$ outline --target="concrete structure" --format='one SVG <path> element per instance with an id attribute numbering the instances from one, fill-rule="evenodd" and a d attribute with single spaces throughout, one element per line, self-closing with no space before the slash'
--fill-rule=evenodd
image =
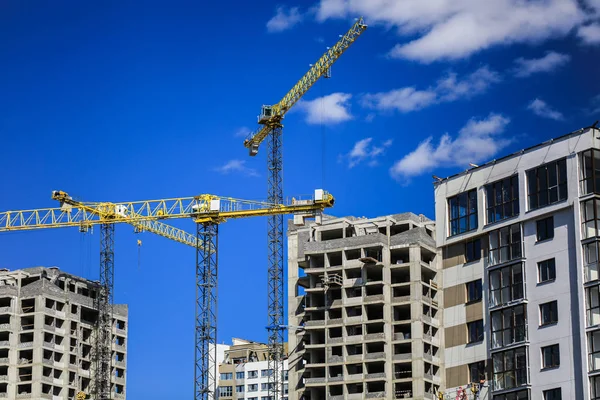
<path id="1" fill-rule="evenodd" d="M 219 366 L 219 386 L 218 399 L 224 399 L 239 400 L 243 399 L 248 400 L 269 400 L 268 382 L 269 374 L 267 357 L 268 353 L 268 346 L 265 344 L 234 338 L 233 344 L 226 349 L 224 353 L 224 360 Z M 279 399 L 288 400 L 288 391 L 287 376 L 288 362 L 284 359 L 283 371 L 282 394 Z M 284 351 L 287 355 L 287 346 L 284 344 Z"/>
<path id="2" fill-rule="evenodd" d="M 442 315 L 438 308 L 443 299 L 438 285 L 441 266 L 435 245 L 433 220 L 410 213 L 373 218 L 341 218 L 323 217 L 321 223 L 308 222 L 298 226 L 291 223 L 288 228 L 288 266 L 289 342 L 290 349 L 289 368 L 289 400 L 400 398 L 433 399 L 438 387 L 443 385 L 443 355 L 440 349 L 444 333 L 440 330 Z M 302 331 L 292 326 L 305 326 Z"/>
<path id="3" fill-rule="evenodd" d="M 600 132 L 596 129 L 586 128 L 441 180 L 435 184 L 436 240 L 442 251 L 443 261 L 445 356 L 447 393 L 452 399 L 458 387 L 485 379 L 480 398 L 499 400 L 528 399 L 600 399 L 600 284 L 598 272 L 598 252 L 600 241 L 600 151 Z"/>
<path id="4" fill-rule="evenodd" d="M 97 283 L 62 272 L 56 267 L 47 268 L 36 267 L 12 271 L 0 270 L 0 398 L 70 400 L 80 391 L 91 393 L 93 376 L 94 326 L 98 315 L 93 302 L 99 287 Z M 115 305 L 113 316 L 113 369 L 112 386 L 115 399 L 125 399 L 127 350 L 128 309 L 126 305 Z"/>

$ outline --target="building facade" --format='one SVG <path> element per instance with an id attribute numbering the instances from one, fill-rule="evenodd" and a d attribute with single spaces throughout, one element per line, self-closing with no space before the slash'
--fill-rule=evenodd
<path id="1" fill-rule="evenodd" d="M 99 284 L 61 271 L 55 267 L 48 268 L 36 267 L 14 271 L 0 270 L 0 398 L 19 399 L 33 399 L 72 400 L 80 390 L 87 394 L 92 394 L 93 378 L 94 328 L 98 315 L 94 303 Z M 115 305 L 113 310 L 112 387 L 114 399 L 126 399 L 126 382 L 128 311 L 126 305 Z"/>
<path id="2" fill-rule="evenodd" d="M 442 254 L 444 296 L 445 364 L 446 393 L 453 394 L 460 388 L 480 387 L 479 397 L 496 400 L 555 399 L 600 399 L 600 311 L 598 269 L 600 230 L 600 150 L 600 132 L 593 128 L 586 128 L 439 181 L 435 184 L 436 240 Z"/>
<path id="3" fill-rule="evenodd" d="M 219 365 L 218 398 L 232 400 L 269 400 L 269 376 L 271 372 L 268 365 L 268 346 L 265 344 L 234 338 L 233 343 L 224 350 L 224 359 Z M 280 400 L 288 400 L 288 379 L 287 375 L 288 363 L 286 358 L 283 365 L 281 388 Z M 287 346 L 284 345 L 284 352 L 287 352 Z"/>
<path id="4" fill-rule="evenodd" d="M 420 399 L 433 399 L 439 387 L 444 385 L 443 367 L 444 357 L 440 347 L 443 339 L 441 303 L 443 298 L 439 285 L 441 268 L 434 238 L 434 222 L 422 216 L 406 213 L 375 218 L 334 218 L 324 216 L 320 222 L 304 222 L 300 225 L 290 224 L 288 228 L 288 317 L 290 325 L 288 340 L 290 349 L 289 364 L 289 399 L 293 400 L 401 398 Z"/>

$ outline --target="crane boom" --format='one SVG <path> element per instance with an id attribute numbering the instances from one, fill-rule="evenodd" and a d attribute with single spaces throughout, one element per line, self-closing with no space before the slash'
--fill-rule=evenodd
<path id="1" fill-rule="evenodd" d="M 256 132 L 250 134 L 244 142 L 244 146 L 251 150 L 250 155 L 256 155 L 258 147 L 266 138 L 270 132 L 272 123 L 280 123 L 287 111 L 323 76 L 327 74 L 331 67 L 359 36 L 366 30 L 367 26 L 361 16 L 353 25 L 338 41 L 335 45 L 327 50 L 319 59 L 278 103 L 271 106 L 264 106 L 259 121 L 262 125 Z"/>

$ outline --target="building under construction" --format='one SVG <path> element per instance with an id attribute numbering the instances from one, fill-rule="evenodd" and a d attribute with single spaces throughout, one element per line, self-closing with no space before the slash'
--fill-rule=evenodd
<path id="1" fill-rule="evenodd" d="M 79 392 L 90 394 L 93 390 L 94 373 L 95 329 L 98 313 L 95 303 L 100 284 L 61 271 L 55 267 L 36 267 L 12 271 L 0 269 L 0 398 L 21 399 L 74 399 Z M 113 399 L 126 399 L 126 378 L 128 309 L 126 305 L 113 305 L 111 390 Z"/>
<path id="2" fill-rule="evenodd" d="M 433 220 L 410 213 L 374 218 L 323 218 L 322 224 L 308 223 L 302 226 L 290 224 L 288 228 L 288 248 L 289 360 L 289 400 L 396 398 L 433 399 L 443 382 L 442 319 L 442 292 L 437 288 L 441 278 L 440 259 L 436 248 Z"/>

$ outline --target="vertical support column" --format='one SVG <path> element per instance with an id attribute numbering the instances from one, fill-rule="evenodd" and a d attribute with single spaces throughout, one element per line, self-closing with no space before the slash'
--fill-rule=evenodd
<path id="1" fill-rule="evenodd" d="M 113 303 L 114 275 L 114 238 L 115 226 L 111 223 L 101 224 L 100 263 L 100 287 L 96 299 L 98 315 L 96 334 L 95 353 L 96 358 L 95 360 L 96 368 L 94 388 L 95 398 L 99 400 L 111 399 L 112 348 L 112 325 Z"/>
<path id="2" fill-rule="evenodd" d="M 195 330 L 195 347 L 194 400 L 212 400 L 218 397 L 215 393 L 217 389 L 217 304 L 218 242 L 218 224 L 212 223 L 197 224 L 196 271 L 196 307 Z"/>
<path id="3" fill-rule="evenodd" d="M 268 324 L 268 342 L 269 348 L 268 367 L 272 372 L 268 379 L 270 400 L 277 400 L 281 399 L 282 387 L 281 377 L 283 368 L 284 316 L 284 294 L 283 279 L 284 275 L 283 262 L 283 215 L 273 215 L 268 217 Z M 271 132 L 268 139 L 268 154 L 267 158 L 268 174 L 268 199 L 269 203 L 281 204 L 283 201 L 282 124 L 277 124 L 272 126 Z"/>

